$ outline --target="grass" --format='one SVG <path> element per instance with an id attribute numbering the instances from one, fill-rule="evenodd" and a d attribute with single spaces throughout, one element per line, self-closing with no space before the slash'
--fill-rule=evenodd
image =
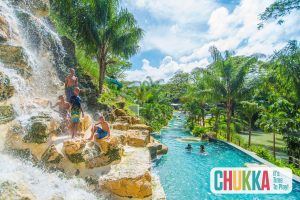
<path id="1" fill-rule="evenodd" d="M 259 130 L 257 131 L 253 131 L 252 133 L 251 142 L 251 146 L 260 146 L 265 148 L 269 150 L 270 153 L 274 152 L 273 151 L 273 134 L 271 133 L 266 133 Z M 280 159 L 287 160 L 288 158 L 288 157 L 285 151 L 286 146 L 283 140 L 283 139 L 282 135 L 276 134 L 276 146 L 275 144 L 276 152 L 276 156 Z M 248 132 L 243 132 L 239 134 L 245 142 L 248 142 Z"/>

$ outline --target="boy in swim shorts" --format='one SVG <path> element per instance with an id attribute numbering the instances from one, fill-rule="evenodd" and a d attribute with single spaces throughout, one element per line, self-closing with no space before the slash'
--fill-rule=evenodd
<path id="1" fill-rule="evenodd" d="M 74 95 L 70 98 L 71 110 L 71 126 L 72 138 L 74 138 L 78 133 L 78 128 L 80 121 L 80 113 L 82 113 L 82 117 L 84 117 L 84 113 L 81 104 L 81 99 L 79 95 L 80 91 L 81 90 L 77 87 L 75 87 L 74 91 Z"/>
<path id="2" fill-rule="evenodd" d="M 92 133 L 89 139 L 90 140 L 96 141 L 96 139 L 102 139 L 106 137 L 107 137 L 107 140 L 110 136 L 110 130 L 108 122 L 107 122 L 102 114 L 98 114 L 98 123 L 95 124 L 91 131 Z M 98 126 L 99 125 L 101 126 Z"/>

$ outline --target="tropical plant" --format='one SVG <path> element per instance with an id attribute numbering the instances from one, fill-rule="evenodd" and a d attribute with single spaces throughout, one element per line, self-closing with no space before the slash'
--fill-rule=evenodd
<path id="1" fill-rule="evenodd" d="M 249 135 L 248 142 L 248 146 L 252 145 L 251 144 L 251 140 L 252 126 L 252 119 L 255 113 L 256 114 L 260 109 L 259 104 L 255 102 L 243 101 L 241 103 L 240 101 L 241 107 L 241 112 L 244 114 L 248 121 L 248 131 Z"/>
<path id="2" fill-rule="evenodd" d="M 129 57 L 135 54 L 140 49 L 138 44 L 143 34 L 142 29 L 138 27 L 137 23 L 134 17 L 127 9 L 121 8 L 118 0 L 52 0 L 51 5 L 51 14 L 53 19 L 56 23 L 56 25 L 63 27 L 64 33 L 71 39 L 83 50 L 86 55 L 97 61 L 99 69 L 99 92 L 102 93 L 103 85 L 107 68 L 116 65 L 123 65 Z"/>
<path id="3" fill-rule="evenodd" d="M 231 124 L 233 109 L 234 104 L 249 92 L 251 88 L 248 88 L 245 83 L 248 74 L 250 70 L 256 63 L 257 59 L 254 57 L 233 56 L 230 52 L 226 51 L 223 57 L 221 53 L 216 47 L 211 47 L 210 50 L 213 59 L 213 63 L 209 66 L 208 71 L 209 75 L 207 79 L 211 89 L 211 97 L 219 100 L 225 103 L 226 108 L 227 140 L 230 141 Z"/>
<path id="4" fill-rule="evenodd" d="M 272 19 L 278 20 L 277 21 L 278 24 L 281 24 L 285 21 L 281 18 L 289 14 L 294 10 L 299 10 L 300 8 L 300 0 L 277 0 L 268 7 L 266 9 L 260 16 L 260 18 L 262 21 L 266 21 Z M 260 23 L 258 28 L 262 28 L 263 27 L 263 23 Z"/>

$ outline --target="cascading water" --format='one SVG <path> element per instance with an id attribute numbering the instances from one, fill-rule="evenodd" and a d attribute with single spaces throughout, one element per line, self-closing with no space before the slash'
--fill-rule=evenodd
<path id="1" fill-rule="evenodd" d="M 30 117 L 43 113 L 58 119 L 58 114 L 49 108 L 49 106 L 41 103 L 41 99 L 45 99 L 54 102 L 59 94 L 63 94 L 63 85 L 58 76 L 54 66 L 63 65 L 64 49 L 58 36 L 48 23 L 46 19 L 37 17 L 28 10 L 23 8 L 11 6 L 8 1 L 0 0 L 0 14 L 4 15 L 9 25 L 9 29 L 11 37 L 7 44 L 14 46 L 22 47 L 28 63 L 32 70 L 29 78 L 22 75 L 15 69 L 8 68 L 7 64 L 0 63 L 0 71 L 8 76 L 15 90 L 14 96 L 8 100 L 13 106 L 16 113 L 16 121 L 20 121 L 25 126 L 29 121 Z M 13 182 L 19 185 L 25 185 L 37 199 L 49 199 L 53 198 L 66 199 L 99 199 L 100 197 L 88 191 L 88 187 L 82 179 L 76 178 L 67 179 L 62 177 L 61 174 L 45 172 L 41 169 L 34 166 L 29 162 L 25 162 L 6 154 L 2 152 L 4 136 L 1 131 L 0 156 L 0 185 L 7 182 Z M 0 130 L 5 129 L 5 125 L 1 125 Z"/>

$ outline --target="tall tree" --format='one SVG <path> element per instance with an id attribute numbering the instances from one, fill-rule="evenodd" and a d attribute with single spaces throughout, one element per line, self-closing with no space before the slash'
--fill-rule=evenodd
<path id="1" fill-rule="evenodd" d="M 107 68 L 107 67 L 115 65 L 119 63 L 123 63 L 131 56 L 137 53 L 139 49 L 139 42 L 142 37 L 143 33 L 142 29 L 138 27 L 137 23 L 134 17 L 127 9 L 121 8 L 118 0 L 51 0 L 51 15 L 56 23 L 65 34 L 71 39 L 89 56 L 97 60 L 99 68 L 99 92 L 102 93 L 103 85 Z"/>
<path id="2" fill-rule="evenodd" d="M 226 111 L 227 138 L 227 140 L 230 141 L 231 127 L 233 108 L 234 104 L 242 97 L 251 89 L 247 87 L 245 83 L 248 72 L 249 74 L 249 69 L 254 66 L 257 60 L 255 57 L 250 56 L 252 57 L 233 56 L 230 52 L 226 51 L 224 57 L 221 53 L 216 47 L 211 47 L 210 50 L 213 59 L 213 63 L 208 68 L 210 75 L 207 80 L 212 90 L 211 92 L 212 98 L 216 98 L 225 103 Z"/>
<path id="3" fill-rule="evenodd" d="M 260 109 L 260 108 L 258 104 L 255 102 L 243 101 L 239 103 L 243 106 L 242 107 L 241 112 L 244 114 L 248 121 L 248 132 L 249 136 L 248 141 L 248 146 L 252 145 L 251 144 L 251 140 L 252 126 L 252 119 L 255 113 L 256 114 Z"/>

